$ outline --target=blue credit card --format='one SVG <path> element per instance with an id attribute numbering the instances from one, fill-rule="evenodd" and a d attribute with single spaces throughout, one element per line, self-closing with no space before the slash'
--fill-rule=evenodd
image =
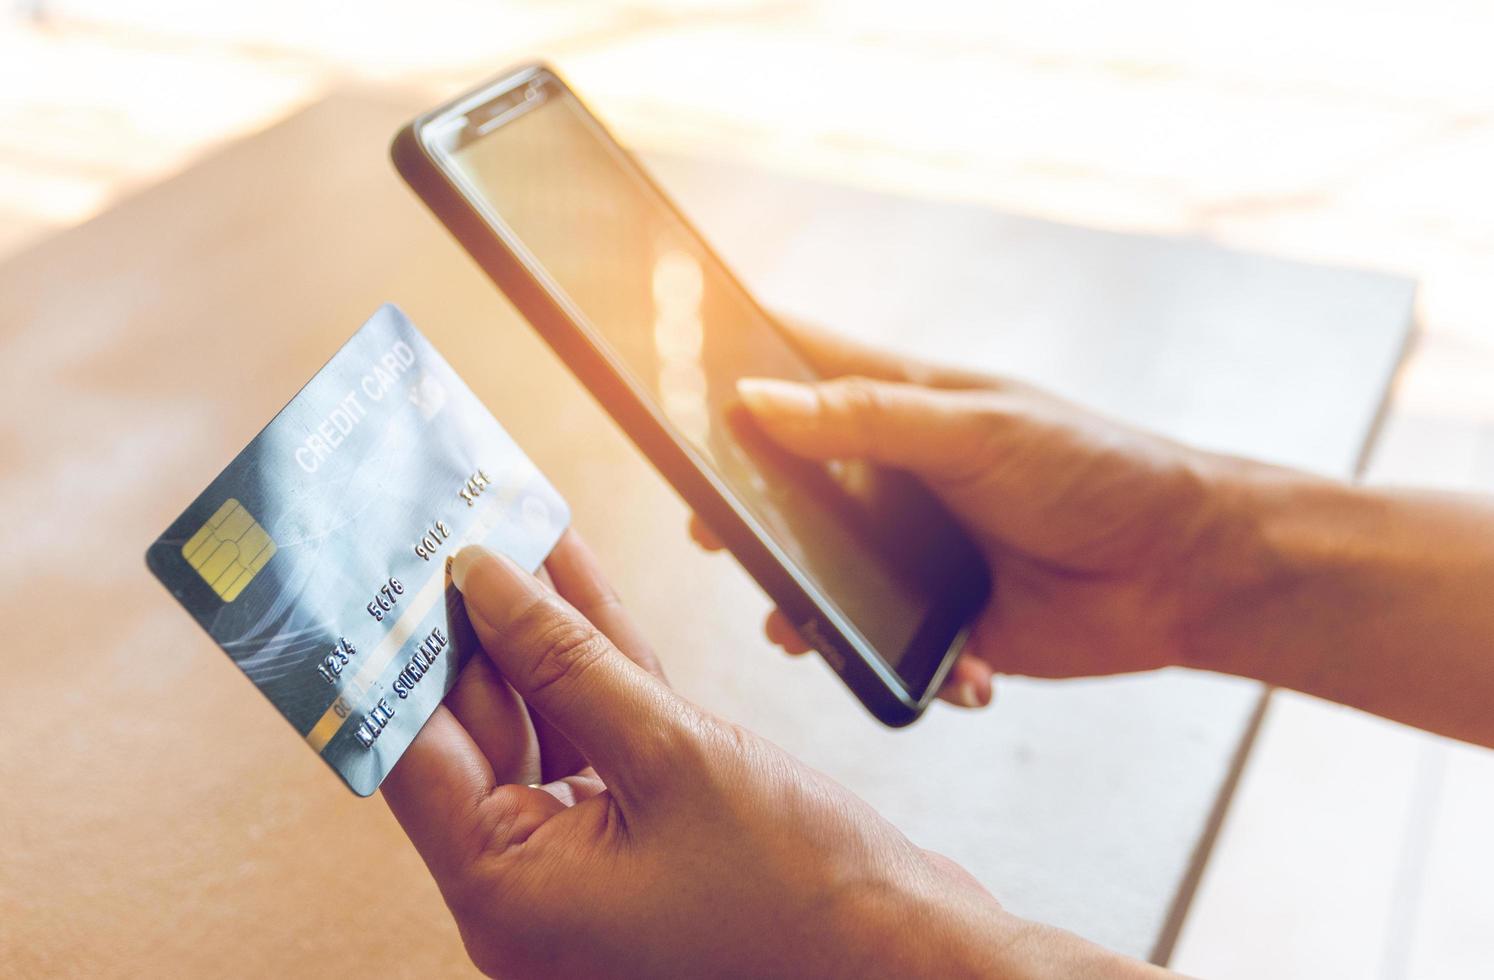
<path id="1" fill-rule="evenodd" d="M 364 797 L 374 792 L 451 686 L 476 645 L 460 596 L 448 579 L 449 558 L 466 543 L 481 543 L 534 571 L 547 556 L 570 521 L 566 503 L 446 362 L 397 307 L 384 305 L 153 544 L 145 557 L 152 572 L 353 791 Z"/>

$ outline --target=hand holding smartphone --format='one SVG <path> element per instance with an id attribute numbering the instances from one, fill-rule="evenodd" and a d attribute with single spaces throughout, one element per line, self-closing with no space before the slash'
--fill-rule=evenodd
<path id="1" fill-rule="evenodd" d="M 874 715 L 889 725 L 908 724 L 932 701 L 990 587 L 985 561 L 942 506 L 911 476 L 857 461 L 815 463 L 788 456 L 757 431 L 735 396 L 735 382 L 746 375 L 816 381 L 808 362 L 641 168 L 552 70 L 530 64 L 416 118 L 395 140 L 392 155 L 401 174 Z"/>

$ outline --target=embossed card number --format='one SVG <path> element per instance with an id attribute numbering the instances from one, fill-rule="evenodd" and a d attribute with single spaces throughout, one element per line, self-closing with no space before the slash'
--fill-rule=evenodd
<path id="1" fill-rule="evenodd" d="M 376 622 L 382 622 L 386 614 L 392 611 L 400 596 L 404 595 L 404 587 L 397 578 L 391 577 L 379 586 L 372 601 L 367 604 L 367 610 Z"/>

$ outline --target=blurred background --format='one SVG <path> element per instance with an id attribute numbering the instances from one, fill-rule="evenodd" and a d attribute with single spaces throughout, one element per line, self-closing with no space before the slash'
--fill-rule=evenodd
<path id="1" fill-rule="evenodd" d="M 441 99 L 523 57 L 552 60 L 624 140 L 640 148 L 715 157 L 919 197 L 958 200 L 1092 227 L 1192 236 L 1290 258 L 1387 270 L 1420 280 L 1419 332 L 1367 474 L 1370 480 L 1494 491 L 1494 140 L 1494 5 L 1450 0 L 1393 3 L 1305 0 L 1228 3 L 1193 0 L 871 3 L 863 0 L 690 2 L 266 0 L 253 4 L 208 4 L 175 0 L 0 0 L 0 257 L 92 215 L 232 140 L 263 128 L 339 86 L 398 86 Z M 1494 867 L 1494 755 L 1278 691 L 1180 940 L 1173 966 L 1208 976 L 1484 977 L 1494 956 L 1489 870 Z"/>

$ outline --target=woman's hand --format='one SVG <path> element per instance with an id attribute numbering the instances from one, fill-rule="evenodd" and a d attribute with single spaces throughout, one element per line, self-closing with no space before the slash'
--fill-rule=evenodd
<path id="1" fill-rule="evenodd" d="M 1494 500 L 1485 497 L 1354 486 L 1252 461 L 1207 453 L 1118 424 L 1018 382 L 922 365 L 798 327 L 791 331 L 828 381 L 809 386 L 766 380 L 742 381 L 739 395 L 759 425 L 784 448 L 811 459 L 862 458 L 915 473 L 947 504 L 984 551 L 993 573 L 993 591 L 942 694 L 948 700 L 972 707 L 989 702 L 994 672 L 1053 677 L 1097 675 L 1182 665 L 1227 672 L 1298 690 L 1481 745 L 1494 746 L 1494 659 L 1487 654 L 1494 640 Z M 767 633 L 792 653 L 808 650 L 786 619 L 774 613 Z M 698 520 L 691 531 L 706 547 L 717 545 Z"/>
<path id="2" fill-rule="evenodd" d="M 989 703 L 993 672 L 1059 677 L 1137 671 L 1189 661 L 1188 632 L 1195 616 L 1210 603 L 1214 572 L 1202 561 L 1215 555 L 1218 540 L 1233 533 L 1224 474 L 1245 463 L 1206 454 L 1103 418 L 1027 385 L 1005 379 L 923 365 L 800 327 L 790 331 L 827 381 L 807 386 L 769 379 L 743 380 L 738 394 L 764 432 L 789 451 L 813 460 L 860 458 L 914 473 L 944 501 L 983 550 L 993 572 L 993 593 L 943 691 L 945 699 L 971 708 Z M 768 636 L 795 654 L 809 649 L 786 619 L 776 614 L 768 622 Z M 691 531 L 704 546 L 718 546 L 712 533 L 697 521 Z"/>
<path id="3" fill-rule="evenodd" d="M 1085 970 L 1144 969 L 1059 931 L 1017 920 L 954 863 L 920 849 L 845 789 L 759 738 L 692 705 L 666 687 L 651 653 L 575 534 L 566 535 L 548 564 L 555 591 L 507 561 L 472 547 L 460 553 L 452 571 L 489 660 L 476 659 L 383 784 L 383 793 L 436 879 L 478 968 L 502 976 L 1071 975 Z"/>

